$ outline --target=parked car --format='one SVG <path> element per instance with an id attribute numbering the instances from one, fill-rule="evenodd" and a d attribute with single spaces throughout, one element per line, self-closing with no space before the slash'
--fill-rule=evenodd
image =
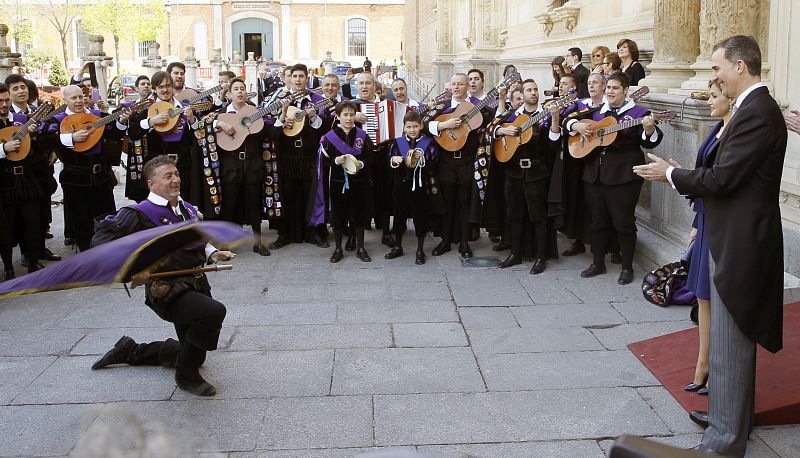
<path id="1" fill-rule="evenodd" d="M 113 78 L 109 84 L 108 89 L 108 95 L 109 103 L 117 106 L 121 104 L 122 102 L 135 100 L 138 96 L 135 85 L 135 82 L 138 76 L 136 75 L 121 75 Z"/>

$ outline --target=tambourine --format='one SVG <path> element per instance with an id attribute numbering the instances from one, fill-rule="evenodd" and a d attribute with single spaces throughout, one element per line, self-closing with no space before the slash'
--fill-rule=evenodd
<path id="1" fill-rule="evenodd" d="M 359 161 L 352 156 L 343 156 L 344 158 L 342 165 L 346 173 L 350 175 L 354 175 L 359 171 L 358 162 Z"/>
<path id="2" fill-rule="evenodd" d="M 414 149 L 409 151 L 406 156 L 406 166 L 409 168 L 416 168 L 420 161 L 422 162 L 422 166 L 424 166 L 424 151 L 418 147 Z"/>

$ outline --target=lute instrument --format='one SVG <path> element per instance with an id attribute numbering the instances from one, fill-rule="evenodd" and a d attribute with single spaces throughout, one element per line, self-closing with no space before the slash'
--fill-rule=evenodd
<path id="1" fill-rule="evenodd" d="M 74 152 L 85 152 L 93 148 L 100 140 L 105 130 L 106 125 L 119 119 L 122 115 L 135 113 L 144 110 L 153 100 L 145 99 L 135 104 L 103 117 L 102 118 L 90 113 L 77 113 L 68 116 L 63 119 L 60 124 L 60 130 L 61 134 L 72 133 L 82 130 L 89 131 L 89 136 L 82 142 L 73 145 Z"/>
<path id="2" fill-rule="evenodd" d="M 509 135 L 501 136 L 494 141 L 493 148 L 494 155 L 499 162 L 507 162 L 512 158 L 520 145 L 528 143 L 538 129 L 539 123 L 551 115 L 549 108 L 556 107 L 562 108 L 567 106 L 578 97 L 574 92 L 549 102 L 547 109 L 542 108 L 541 111 L 532 117 L 525 114 L 520 114 L 512 123 L 503 123 L 499 126 L 502 128 L 513 126 L 518 128 L 517 134 L 513 136 Z M 537 128 L 533 129 L 535 125 Z"/>
<path id="3" fill-rule="evenodd" d="M 9 152 L 5 152 L 7 159 L 13 162 L 21 161 L 26 158 L 30 151 L 31 145 L 31 138 L 28 130 L 30 126 L 49 116 L 51 116 L 64 110 L 67 106 L 63 105 L 57 109 L 49 102 L 44 102 L 29 116 L 27 122 L 19 126 L 11 126 L 0 129 L 0 145 L 15 140 L 20 141 L 20 145 L 17 151 Z"/>
<path id="4" fill-rule="evenodd" d="M 588 120 L 582 120 L 580 122 L 590 125 L 595 131 L 590 135 L 583 135 L 579 134 L 569 138 L 568 145 L 570 155 L 576 158 L 581 158 L 585 157 L 592 152 L 595 148 L 610 145 L 616 138 L 618 132 L 622 130 L 642 124 L 644 117 L 618 122 L 618 120 L 612 116 L 607 116 L 600 121 Z M 661 112 L 652 112 L 650 116 L 652 116 L 656 122 L 668 122 L 674 119 L 678 114 L 673 111 L 663 111 Z"/>
<path id="5" fill-rule="evenodd" d="M 293 124 L 291 128 L 288 128 L 285 124 L 283 127 L 283 133 L 287 136 L 292 137 L 298 135 L 302 130 L 305 125 L 305 121 L 308 114 L 306 110 L 298 108 L 294 106 L 288 106 L 287 111 L 286 118 L 293 120 Z M 322 109 L 324 109 L 334 105 L 335 103 L 334 99 L 330 98 L 326 98 L 313 104 L 313 108 L 317 111 L 318 115 Z"/>
<path id="6" fill-rule="evenodd" d="M 236 151 L 244 142 L 248 135 L 260 132 L 264 127 L 264 117 L 282 107 L 282 102 L 283 98 L 277 98 L 272 102 L 265 105 L 260 108 L 257 108 L 247 104 L 235 113 L 222 113 L 217 116 L 217 120 L 226 122 L 232 126 L 235 131 L 232 136 L 222 131 L 218 132 L 216 138 L 218 146 L 224 150 L 229 151 Z M 305 95 L 299 92 L 297 93 L 288 93 L 286 98 L 291 102 Z"/>
<path id="7" fill-rule="evenodd" d="M 455 110 L 451 113 L 439 115 L 435 120 L 438 122 L 442 122 L 457 118 L 461 120 L 461 125 L 456 128 L 446 129 L 440 132 L 435 138 L 441 147 L 448 151 L 454 152 L 460 150 L 465 144 L 470 131 L 480 128 L 483 122 L 481 111 L 498 94 L 498 90 L 501 85 L 508 85 L 520 79 L 519 72 L 513 72 L 504 78 L 500 83 L 487 93 L 483 100 L 481 100 L 477 105 L 465 100 L 459 103 Z"/>
<path id="8" fill-rule="evenodd" d="M 180 108 L 175 107 L 172 103 L 164 101 L 158 101 L 153 103 L 149 106 L 147 116 L 151 118 L 163 113 L 167 114 L 168 118 L 164 123 L 153 126 L 156 131 L 162 133 L 172 132 L 177 127 L 180 120 L 180 115 L 189 109 L 196 111 L 204 111 L 209 109 L 213 106 L 213 102 L 196 102 Z"/>

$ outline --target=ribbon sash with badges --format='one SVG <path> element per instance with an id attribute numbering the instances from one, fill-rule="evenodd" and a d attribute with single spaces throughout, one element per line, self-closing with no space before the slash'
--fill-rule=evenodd
<path id="1" fill-rule="evenodd" d="M 219 154 L 217 150 L 216 135 L 213 125 L 216 115 L 210 115 L 201 119 L 198 128 L 194 133 L 196 139 L 200 148 L 203 166 L 203 177 L 204 183 L 211 205 L 212 210 L 217 217 L 221 215 L 222 192 Z"/>

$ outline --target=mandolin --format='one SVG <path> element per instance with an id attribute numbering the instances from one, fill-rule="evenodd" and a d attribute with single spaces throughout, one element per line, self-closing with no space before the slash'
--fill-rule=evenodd
<path id="1" fill-rule="evenodd" d="M 157 132 L 165 133 L 174 130 L 178 125 L 180 119 L 180 115 L 189 109 L 196 111 L 204 111 L 209 109 L 213 106 L 213 102 L 196 102 L 180 108 L 175 107 L 172 103 L 163 101 L 158 101 L 153 103 L 149 106 L 147 116 L 151 118 L 160 114 L 164 113 L 168 115 L 168 119 L 163 124 L 155 125 L 154 128 Z"/>
<path id="2" fill-rule="evenodd" d="M 287 109 L 286 118 L 294 121 L 291 129 L 284 125 L 283 128 L 283 133 L 287 136 L 292 137 L 298 135 L 302 130 L 305 125 L 305 120 L 307 116 L 307 111 L 290 105 Z M 319 112 L 323 109 L 333 106 L 335 103 L 334 99 L 330 98 L 326 98 L 312 105 L 319 115 Z"/>
<path id="3" fill-rule="evenodd" d="M 282 97 L 260 108 L 257 108 L 247 105 L 235 113 L 222 113 L 217 116 L 217 120 L 226 122 L 234 128 L 235 132 L 231 135 L 221 131 L 217 133 L 217 143 L 220 148 L 227 151 L 234 151 L 242 145 L 248 135 L 260 132 L 264 126 L 264 122 L 263 118 L 274 111 L 282 107 Z M 286 96 L 290 103 L 305 95 L 305 94 L 298 92 L 293 94 L 289 93 Z"/>
<path id="4" fill-rule="evenodd" d="M 122 115 L 135 113 L 144 110 L 153 100 L 146 99 L 135 104 L 108 115 L 101 118 L 91 113 L 78 113 L 65 117 L 60 124 L 60 133 L 73 133 L 80 130 L 86 130 L 91 132 L 85 141 L 75 144 L 72 149 L 76 152 L 84 152 L 89 150 L 95 146 L 100 140 L 104 132 L 106 125 L 119 119 Z"/>
<path id="5" fill-rule="evenodd" d="M 451 113 L 439 115 L 435 120 L 441 122 L 456 118 L 462 121 L 460 127 L 444 130 L 435 138 L 438 144 L 446 150 L 452 152 L 460 150 L 465 144 L 470 131 L 478 129 L 482 124 L 483 120 L 481 114 L 481 109 L 488 105 L 493 98 L 497 96 L 499 87 L 503 84 L 507 86 L 520 79 L 520 74 L 516 71 L 507 76 L 496 86 L 476 105 L 466 101 L 459 103 L 455 110 Z"/>
<path id="6" fill-rule="evenodd" d="M 16 151 L 10 152 L 6 151 L 6 158 L 12 162 L 20 161 L 26 158 L 30 151 L 31 145 L 31 138 L 29 134 L 28 128 L 32 125 L 47 117 L 60 112 L 64 110 L 67 106 L 63 105 L 57 109 L 49 102 L 44 102 L 30 115 L 26 123 L 19 126 L 10 126 L 0 130 L 0 143 L 5 143 L 16 140 L 20 141 L 20 148 Z"/>
<path id="7" fill-rule="evenodd" d="M 616 138 L 618 131 L 642 124 L 644 117 L 640 118 L 632 119 L 620 122 L 612 116 L 608 116 L 600 121 L 586 120 L 579 121 L 590 126 L 594 129 L 593 135 L 576 135 L 569 138 L 568 145 L 570 155 L 576 158 L 581 158 L 585 157 L 589 154 L 597 147 L 610 145 Z M 677 115 L 675 111 L 652 112 L 651 114 L 656 122 L 668 122 L 674 119 Z"/>
<path id="8" fill-rule="evenodd" d="M 493 151 L 496 157 L 499 162 L 507 162 L 512 158 L 520 145 L 528 143 L 531 139 L 538 128 L 539 123 L 550 116 L 551 114 L 548 110 L 542 109 L 539 113 L 531 117 L 525 114 L 521 114 L 516 118 L 514 122 L 501 124 L 500 127 L 506 127 L 513 126 L 518 127 L 518 133 L 513 136 L 502 136 L 495 140 L 493 146 Z M 577 98 L 576 93 L 570 93 L 549 103 L 548 108 L 555 107 L 564 108 Z M 535 125 L 537 129 L 532 129 Z"/>

